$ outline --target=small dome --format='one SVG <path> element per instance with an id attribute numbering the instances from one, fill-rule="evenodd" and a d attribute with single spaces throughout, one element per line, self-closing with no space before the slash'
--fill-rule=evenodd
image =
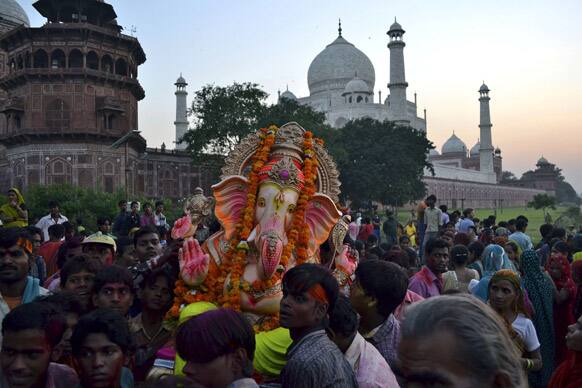
<path id="1" fill-rule="evenodd" d="M 283 92 L 280 96 L 280 100 L 281 99 L 285 98 L 290 100 L 297 101 L 297 98 L 292 92 L 287 89 L 287 90 Z"/>
<path id="2" fill-rule="evenodd" d="M 30 26 L 29 18 L 23 8 L 14 0 L 2 0 L 0 3 L 0 35 L 1 35 L 19 26 L 23 25 L 26 27 Z"/>
<path id="3" fill-rule="evenodd" d="M 436 148 L 434 148 L 429 151 L 429 156 L 439 156 L 440 154 Z"/>
<path id="4" fill-rule="evenodd" d="M 183 77 L 181 73 L 175 84 L 176 85 L 187 85 L 187 83 L 185 79 Z"/>
<path id="5" fill-rule="evenodd" d="M 356 73 L 354 78 L 350 81 L 347 84 L 342 95 L 343 96 L 347 94 L 358 93 L 360 93 L 371 94 L 370 90 L 366 82 L 359 78 Z"/>
<path id="6" fill-rule="evenodd" d="M 396 17 L 394 22 L 390 27 L 389 32 L 404 32 L 403 28 L 402 27 L 396 20 Z"/>
<path id="7" fill-rule="evenodd" d="M 339 36 L 314 58 L 308 69 L 308 84 L 311 95 L 321 92 L 327 92 L 331 89 L 344 89 L 346 84 L 353 79 L 355 72 L 368 86 L 369 90 L 373 90 L 375 82 L 375 71 L 372 63 L 368 57 L 361 51 L 342 37 Z"/>
<path id="8" fill-rule="evenodd" d="M 543 156 L 541 156 L 539 160 L 538 158 L 537 165 L 544 165 L 549 164 L 549 161 Z"/>
<path id="9" fill-rule="evenodd" d="M 476 144 L 470 149 L 470 156 L 473 157 L 478 157 L 480 154 L 480 141 L 478 140 Z"/>
<path id="10" fill-rule="evenodd" d="M 486 93 L 490 91 L 490 90 L 486 84 L 484 83 L 480 86 L 479 92 L 483 92 Z"/>
<path id="11" fill-rule="evenodd" d="M 500 155 L 501 153 L 501 149 L 498 147 L 496 147 L 494 152 L 496 155 Z"/>
<path id="12" fill-rule="evenodd" d="M 466 154 L 467 150 L 465 143 L 453 133 L 453 134 L 444 144 L 442 148 L 442 154 L 458 153 L 462 153 Z"/>

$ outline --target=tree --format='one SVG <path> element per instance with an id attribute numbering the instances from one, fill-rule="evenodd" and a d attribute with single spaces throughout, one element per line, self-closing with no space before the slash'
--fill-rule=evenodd
<path id="1" fill-rule="evenodd" d="M 500 182 L 501 183 L 503 184 L 514 183 L 518 181 L 517 177 L 512 172 L 508 171 L 502 171 Z"/>
<path id="2" fill-rule="evenodd" d="M 343 128 L 335 130 L 336 134 L 332 134 L 328 131 L 323 134 L 330 151 L 337 162 L 342 183 L 342 199 L 352 201 L 354 207 L 366 206 L 373 201 L 392 206 L 401 206 L 405 203 L 422 197 L 425 193 L 425 186 L 422 180 L 425 168 L 432 170 L 432 165 L 428 162 L 427 155 L 433 146 L 424 133 L 407 126 L 398 125 L 388 121 L 381 122 L 367 118 L 349 121 Z"/>
<path id="3" fill-rule="evenodd" d="M 190 113 L 193 117 L 193 126 L 181 140 L 187 144 L 187 150 L 192 154 L 194 161 L 198 163 L 209 161 L 208 154 L 213 154 L 219 156 L 212 161 L 218 162 L 238 143 L 248 134 L 256 130 L 258 126 L 258 121 L 263 115 L 266 107 L 264 102 L 268 95 L 254 83 L 236 83 L 225 87 L 210 85 L 205 86 L 200 90 L 196 91 Z"/>
<path id="4" fill-rule="evenodd" d="M 528 207 L 532 207 L 536 209 L 543 209 L 544 218 L 548 217 L 547 216 L 546 211 L 548 209 L 555 209 L 556 201 L 556 197 L 545 194 L 537 194 L 533 197 L 533 201 L 528 203 Z"/>
<path id="5" fill-rule="evenodd" d="M 266 127 L 270 125 L 282 126 L 283 124 L 294 121 L 298 123 L 306 129 L 316 131 L 326 126 L 325 122 L 326 118 L 324 113 L 315 111 L 309 105 L 300 105 L 297 101 L 283 98 L 278 102 L 279 103 L 268 106 L 263 113 L 263 115 L 258 121 L 258 127 Z"/>

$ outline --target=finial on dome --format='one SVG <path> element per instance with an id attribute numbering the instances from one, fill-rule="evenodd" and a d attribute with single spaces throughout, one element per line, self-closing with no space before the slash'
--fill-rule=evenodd
<path id="1" fill-rule="evenodd" d="M 338 31 L 339 37 L 342 37 L 342 33 L 341 18 L 339 18 L 338 21 Z"/>

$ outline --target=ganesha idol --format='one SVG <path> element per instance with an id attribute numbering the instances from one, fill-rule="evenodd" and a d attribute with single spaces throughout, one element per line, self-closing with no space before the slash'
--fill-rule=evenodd
<path id="1" fill-rule="evenodd" d="M 201 247 L 192 237 L 187 237 L 180 252 L 180 273 L 182 281 L 177 284 L 176 299 L 172 313 L 176 315 L 183 306 L 200 300 L 238 309 L 247 315 L 260 331 L 277 327 L 279 304 L 282 297 L 281 280 L 285 272 L 294 266 L 304 262 L 321 263 L 319 246 L 329 238 L 333 257 L 328 261 L 340 283 L 345 283 L 354 271 L 355 263 L 347 258 L 347 250 L 343 248 L 342 240 L 347 231 L 347 224 L 337 206 L 340 182 L 335 164 L 319 140 L 295 122 L 278 127 L 264 128 L 248 136 L 227 156 L 220 182 L 212 187 L 214 200 L 200 203 L 214 203 L 216 217 L 222 226 L 221 230 L 207 239 Z M 199 219 L 200 215 L 189 209 L 185 209 L 193 219 Z M 188 221 L 180 220 L 173 230 L 183 228 Z"/>

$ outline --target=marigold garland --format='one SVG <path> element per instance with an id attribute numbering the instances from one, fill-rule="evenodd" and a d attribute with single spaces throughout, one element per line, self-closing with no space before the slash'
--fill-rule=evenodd
<path id="1" fill-rule="evenodd" d="M 171 318 L 178 318 L 181 306 L 200 301 L 209 301 L 223 307 L 229 307 L 240 311 L 240 292 L 264 292 L 276 286 L 280 281 L 289 263 L 290 258 L 295 254 L 295 266 L 308 261 L 310 231 L 306 224 L 305 215 L 309 202 L 316 191 L 317 170 L 318 164 L 314 144 L 323 145 L 323 141 L 314 137 L 312 132 L 306 131 L 304 135 L 303 148 L 304 158 L 302 171 L 305 179 L 303 190 L 301 191 L 293 217 L 290 229 L 287 233 L 288 241 L 282 252 L 281 262 L 282 270 L 277 272 L 269 279 L 263 281 L 259 280 L 249 283 L 242 278 L 248 253 L 247 239 L 254 226 L 254 219 L 256 200 L 259 187 L 259 173 L 269 159 L 271 148 L 274 144 L 277 127 L 273 126 L 267 128 L 261 128 L 259 134 L 260 140 L 258 148 L 252 158 L 252 166 L 248 179 L 249 183 L 246 204 L 241 213 L 241 219 L 235 226 L 235 232 L 220 268 L 212 265 L 203 284 L 194 290 L 189 290 L 182 280 L 178 280 L 175 285 L 175 295 L 174 304 L 167 314 Z M 279 326 L 278 315 L 265 316 L 260 322 L 254 326 L 255 331 L 273 330 Z M 228 276 L 228 285 L 224 286 Z"/>

